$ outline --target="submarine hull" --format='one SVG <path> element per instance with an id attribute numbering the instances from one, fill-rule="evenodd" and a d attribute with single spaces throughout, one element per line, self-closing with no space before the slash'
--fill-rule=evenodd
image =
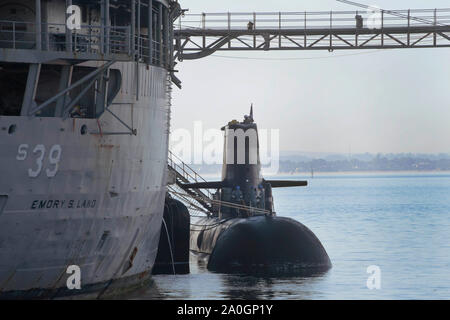
<path id="1" fill-rule="evenodd" d="M 305 274 L 312 274 L 327 271 L 332 265 L 327 253 L 322 244 L 312 231 L 298 221 L 283 217 L 274 217 L 258 216 L 244 219 L 234 218 L 236 219 L 220 220 L 216 218 L 205 218 L 195 223 L 191 231 L 191 251 L 208 260 L 207 268 L 211 271 L 227 273 L 240 272 L 293 272 Z"/>
<path id="2" fill-rule="evenodd" d="M 190 274 L 189 261 L 189 249 L 190 227 L 190 215 L 188 210 L 183 203 L 175 199 L 167 197 L 165 203 L 164 213 L 160 236 L 159 245 L 154 267 L 152 271 L 152 275 L 167 274 Z"/>

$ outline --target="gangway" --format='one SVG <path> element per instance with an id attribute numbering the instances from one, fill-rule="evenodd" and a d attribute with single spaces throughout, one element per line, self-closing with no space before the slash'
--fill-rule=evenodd
<path id="1" fill-rule="evenodd" d="M 185 14 L 180 16 L 174 26 L 175 48 L 175 56 L 178 60 L 203 58 L 218 51 L 323 50 L 376 49 L 427 48 L 450 47 L 450 8 L 443 9 L 391 10 L 380 9 L 349 11 L 307 12 L 279 12 L 215 13 Z"/>
<path id="2" fill-rule="evenodd" d="M 180 158 L 169 150 L 168 159 L 169 182 L 168 189 L 169 193 L 173 197 L 178 199 L 187 205 L 192 210 L 210 215 L 212 211 L 212 206 L 210 201 L 213 197 L 209 190 L 189 189 L 183 187 L 184 184 L 191 183 L 206 182 L 206 180 Z"/>
<path id="3" fill-rule="evenodd" d="M 183 202 L 190 210 L 190 212 L 195 212 L 201 215 L 204 214 L 211 216 L 218 213 L 220 207 L 226 207 L 233 208 L 240 211 L 247 211 L 252 213 L 252 215 L 272 215 L 270 211 L 235 203 L 227 202 L 216 199 L 212 193 L 208 190 L 202 189 L 188 188 L 184 187 L 185 184 L 192 183 L 207 182 L 203 177 L 198 174 L 195 170 L 170 151 L 169 150 L 168 163 L 169 179 L 168 192 L 170 196 Z"/>

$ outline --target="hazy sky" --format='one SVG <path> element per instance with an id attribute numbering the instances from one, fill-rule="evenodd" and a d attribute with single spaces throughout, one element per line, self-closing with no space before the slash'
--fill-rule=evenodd
<path id="1" fill-rule="evenodd" d="M 174 89 L 172 131 L 178 128 L 192 130 L 194 121 L 202 120 L 205 128 L 219 128 L 232 119 L 241 119 L 247 112 L 252 101 L 255 107 L 255 119 L 261 128 L 280 129 L 280 150 L 290 151 L 358 153 L 363 152 L 443 152 L 450 153 L 450 48 L 435 49 L 409 49 L 366 51 L 336 51 L 332 53 L 319 51 L 253 52 L 219 52 L 221 56 L 260 58 L 308 58 L 303 60 L 264 60 L 234 59 L 212 56 L 203 59 L 178 63 L 178 76 L 183 82 L 183 90 Z M 356 10 L 356 8 L 330 0 L 301 1 L 287 0 L 184 0 L 179 0 L 183 8 L 189 8 L 191 13 L 239 11 L 283 11 Z M 377 0 L 366 3 L 389 9 L 450 7 L 450 0 Z"/>

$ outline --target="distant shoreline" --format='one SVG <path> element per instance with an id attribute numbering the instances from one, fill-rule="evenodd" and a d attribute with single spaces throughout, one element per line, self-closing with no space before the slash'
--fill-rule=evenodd
<path id="1" fill-rule="evenodd" d="M 380 170 L 376 171 L 320 171 L 314 172 L 314 176 L 329 175 L 362 175 L 366 174 L 370 175 L 391 174 L 395 175 L 402 174 L 450 174 L 450 170 L 391 170 L 393 171 L 387 170 Z M 311 177 L 311 173 L 305 172 L 292 173 L 288 172 L 281 172 L 275 175 L 294 176 L 298 176 Z"/>
<path id="2" fill-rule="evenodd" d="M 334 175 L 338 176 L 351 175 L 388 175 L 386 174 L 399 175 L 403 174 L 410 175 L 425 174 L 429 175 L 450 174 L 450 170 L 433 170 L 435 171 L 416 170 L 418 171 L 406 170 L 389 171 L 384 171 L 322 171 L 314 172 L 314 177 L 321 176 Z M 297 177 L 302 177 L 306 179 L 311 179 L 311 173 L 300 172 L 298 173 L 280 172 L 274 175 L 264 175 L 264 177 L 288 176 Z M 215 173 L 217 174 L 210 173 L 206 174 L 200 174 L 205 178 L 213 178 L 217 179 L 221 177 L 221 173 Z"/>

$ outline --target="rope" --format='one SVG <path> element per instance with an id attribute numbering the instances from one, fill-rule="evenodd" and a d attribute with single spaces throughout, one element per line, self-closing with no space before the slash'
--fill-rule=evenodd
<path id="1" fill-rule="evenodd" d="M 218 200 L 214 200 L 207 198 L 198 197 L 190 195 L 180 193 L 172 191 L 173 194 L 181 196 L 190 197 L 198 201 L 199 200 L 211 203 L 212 204 L 216 204 L 222 206 L 239 209 L 242 210 L 252 212 L 261 213 L 265 215 L 270 214 L 270 211 L 263 209 L 242 205 L 232 203 Z"/>
<path id="2" fill-rule="evenodd" d="M 172 264 L 173 274 L 176 275 L 175 265 L 173 253 L 172 249 L 171 240 L 169 236 L 169 234 L 166 222 L 165 221 L 163 217 L 163 224 L 165 228 L 170 251 L 172 262 Z"/>

